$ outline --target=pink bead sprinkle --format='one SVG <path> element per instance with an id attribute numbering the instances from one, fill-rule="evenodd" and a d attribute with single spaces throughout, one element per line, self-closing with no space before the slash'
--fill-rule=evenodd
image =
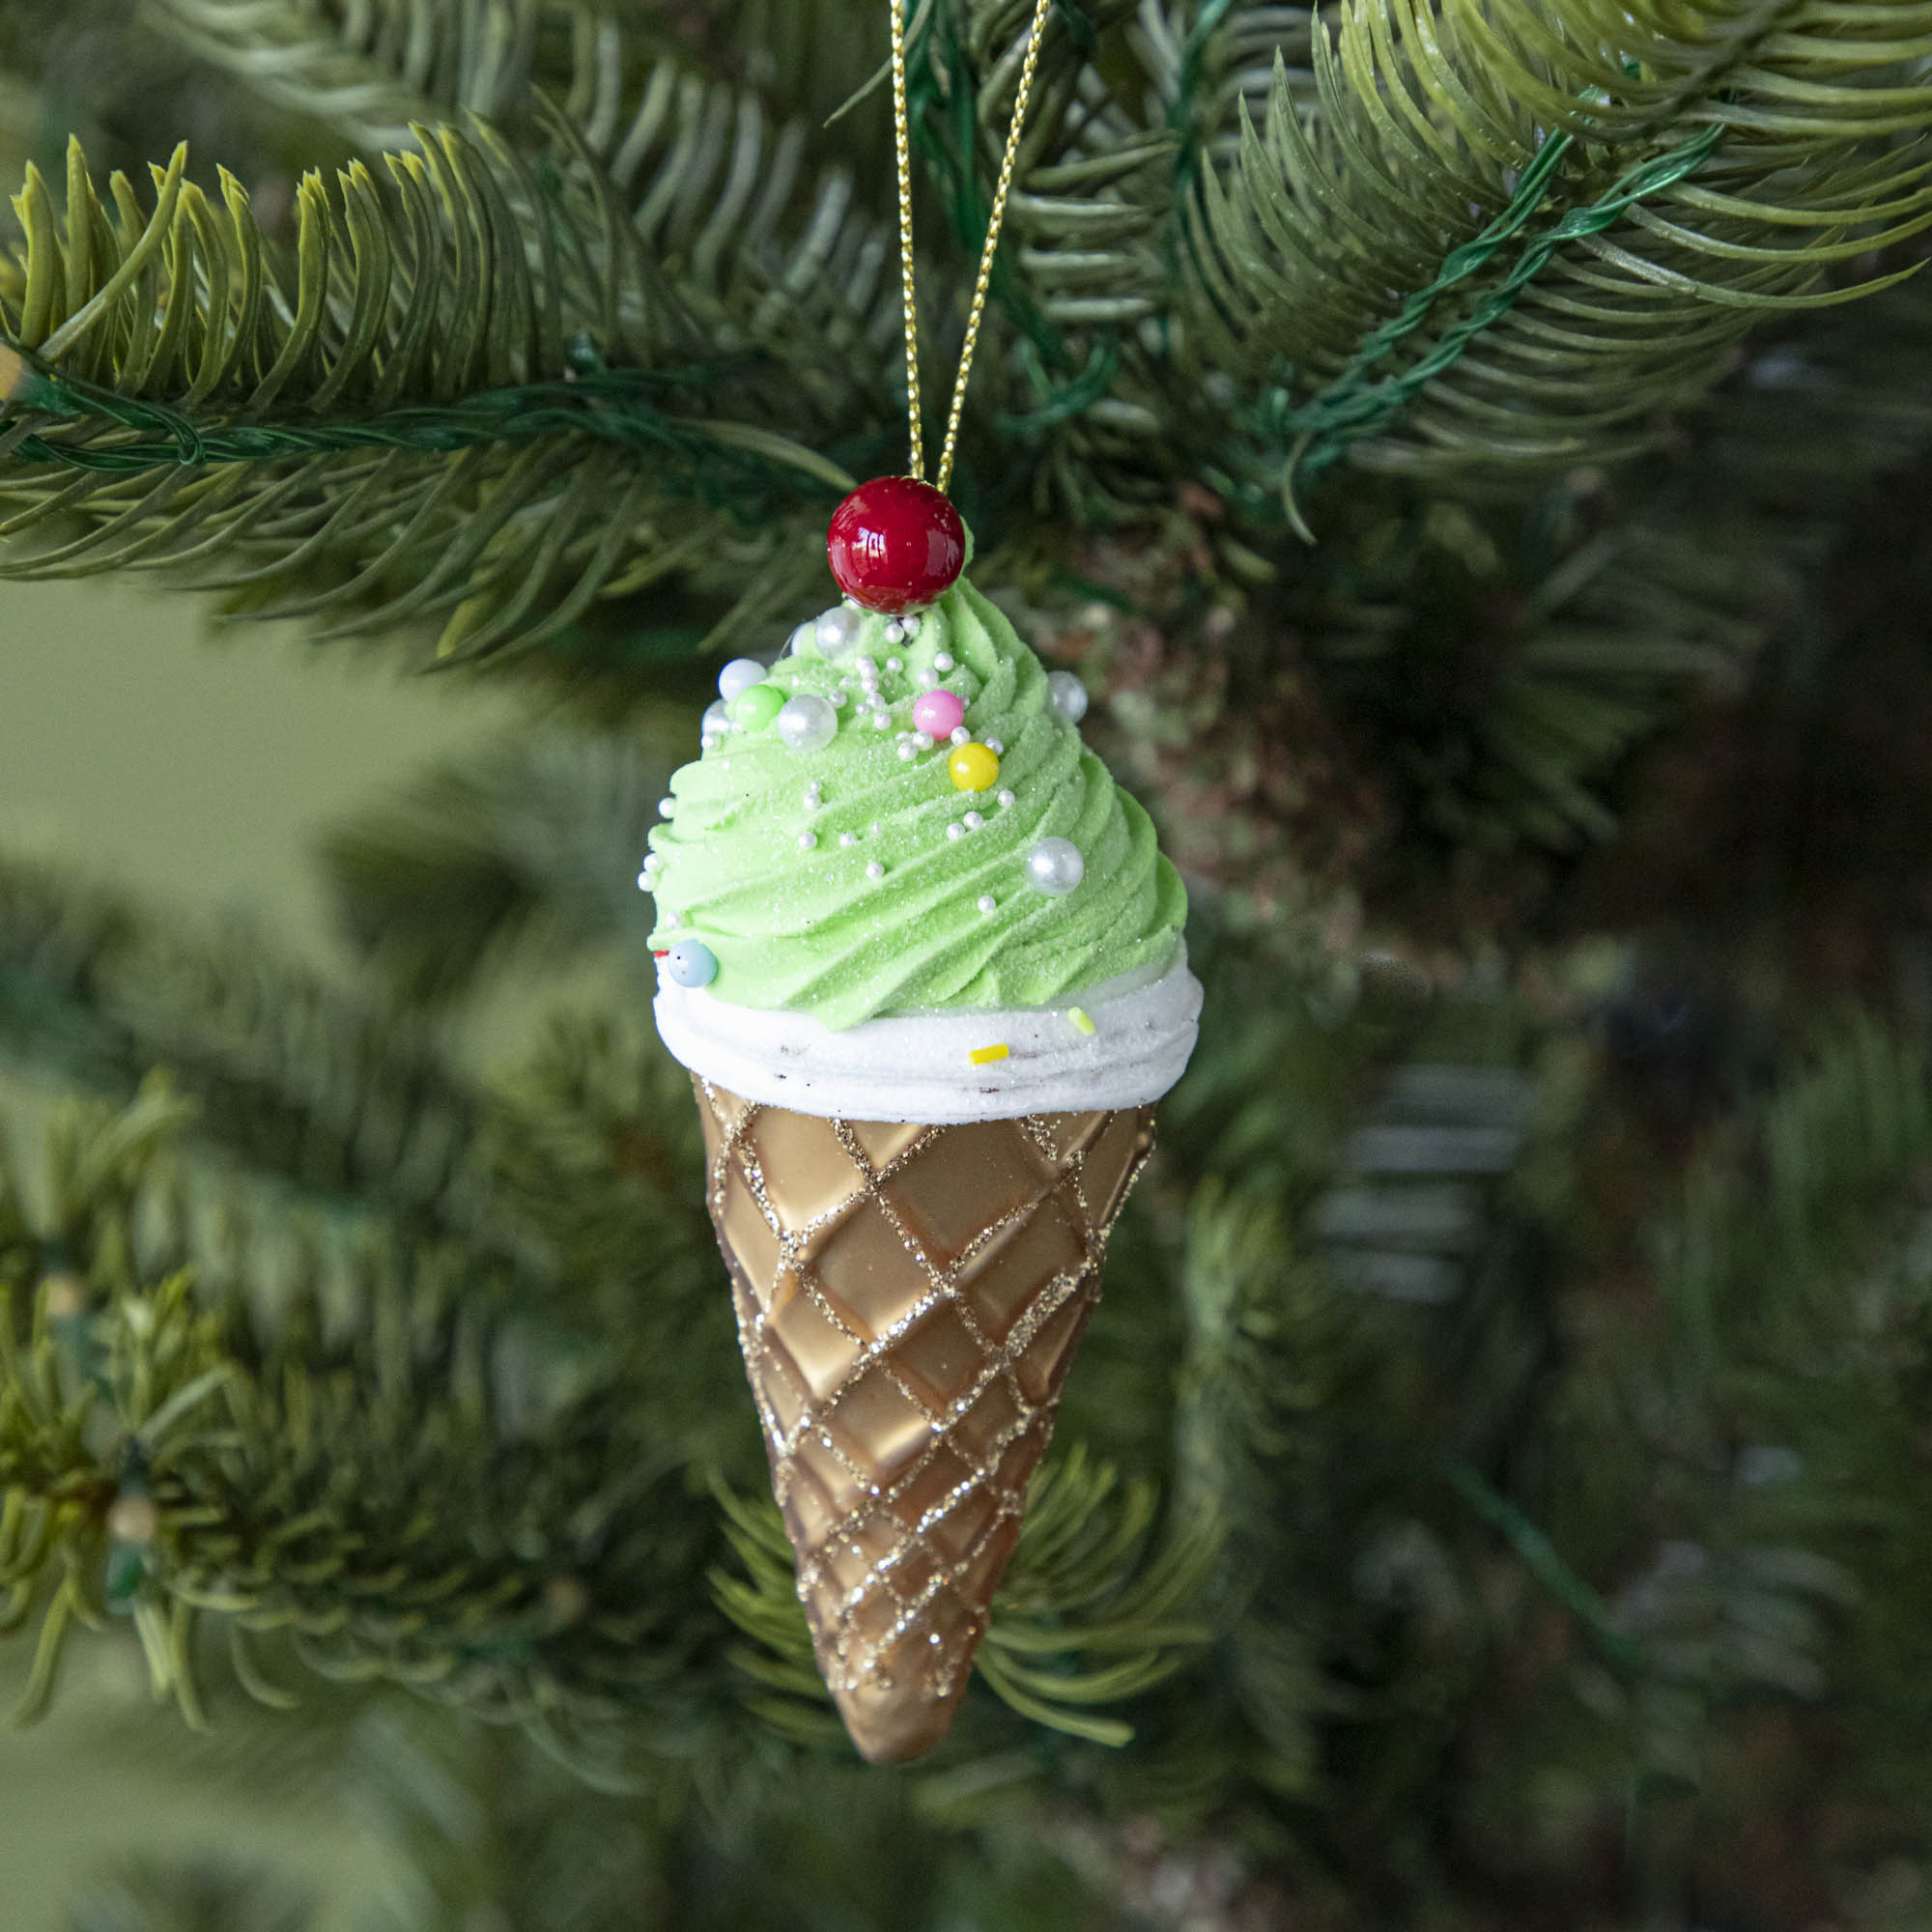
<path id="1" fill-rule="evenodd" d="M 951 691 L 935 689 L 922 693 L 913 702 L 913 717 L 916 724 L 936 739 L 946 738 L 962 724 L 966 707 L 958 695 Z"/>

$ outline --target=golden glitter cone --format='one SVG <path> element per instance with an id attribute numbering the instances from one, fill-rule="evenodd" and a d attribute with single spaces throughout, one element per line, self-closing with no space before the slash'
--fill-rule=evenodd
<path id="1" fill-rule="evenodd" d="M 710 1209 L 731 1278 L 742 1344 L 820 1668 L 857 1748 L 871 1762 L 903 1761 L 933 1747 L 949 1730 L 1019 1527 L 1028 1481 L 1049 1440 L 1060 1389 L 1100 1289 L 1102 1253 L 1115 1216 L 1152 1142 L 1151 1106 L 950 1125 L 827 1120 L 750 1102 L 695 1076 L 707 1145 Z"/>

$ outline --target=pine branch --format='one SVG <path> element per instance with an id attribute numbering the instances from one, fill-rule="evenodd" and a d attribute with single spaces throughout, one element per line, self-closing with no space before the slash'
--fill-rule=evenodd
<path id="1" fill-rule="evenodd" d="M 1659 1232 L 1663 1288 L 1688 1338 L 1706 1350 L 1719 1347 L 1726 1329 L 1744 1328 L 1757 1348 L 1794 1365 L 1805 1359 L 1818 1324 L 1841 1293 L 1846 1271 L 1862 1271 L 1866 1250 L 1899 1202 L 1917 1203 L 1932 1140 L 1932 1077 L 1920 1047 L 1893 1039 L 1868 1019 L 1854 1019 L 1822 1044 L 1813 1064 L 1746 1120 L 1729 1143 L 1717 1146 L 1688 1184 L 1682 1213 Z M 1768 1219 L 1756 1199 L 1760 1185 L 1775 1208 Z"/>
<path id="2" fill-rule="evenodd" d="M 1030 1806 L 1031 1781 L 1015 1790 L 1016 1757 L 945 1770 L 916 1769 L 887 1778 L 833 1754 L 809 1761 L 766 1744 L 764 1764 L 719 1776 L 703 1765 L 680 1765 L 639 1799 L 587 1792 L 511 1736 L 391 1720 L 368 1728 L 366 1790 L 380 1794 L 396 1864 L 406 1875 L 370 1922 L 371 1932 L 467 1932 L 494 1923 L 556 1932 L 611 1932 L 638 1925 L 769 1932 L 798 1924 L 801 1870 L 819 1872 L 811 1888 L 830 1923 L 926 1932 L 977 1921 L 1009 1932 L 1051 1932 L 1091 1918 L 1093 1906 L 1051 1820 Z M 980 1841 L 999 1844 L 997 1859 L 980 1856 Z"/>
<path id="3" fill-rule="evenodd" d="M 1839 265 L 1917 235 L 1932 218 L 1921 136 L 1932 97 L 1913 76 L 1932 39 L 1900 38 L 1855 5 L 1795 9 L 1784 0 L 1732 8 L 1688 36 L 1665 12 L 1561 9 L 1514 0 L 1488 14 L 1402 26 L 1379 0 L 1355 0 L 1313 44 L 1313 112 L 1278 65 L 1264 129 L 1243 114 L 1238 168 L 1206 167 L 1186 210 L 1198 325 L 1237 369 L 1264 381 L 1249 423 L 1262 441 L 1312 474 L 1357 442 L 1359 459 L 1384 464 L 1573 460 L 1632 446 L 1632 422 L 1709 386 L 1722 347 L 1766 314 L 1872 292 L 1895 276 L 1818 287 Z"/>
<path id="4" fill-rule="evenodd" d="M 743 1371 L 705 1202 L 701 1139 L 687 1073 L 663 1050 L 642 996 L 620 1015 L 556 1022 L 527 1070 L 495 1090 L 487 1142 L 493 1195 L 503 1216 L 554 1256 L 554 1277 L 543 1302 L 552 1319 L 581 1338 L 637 1336 L 636 1388 L 667 1432 L 696 1461 L 737 1483 L 752 1482 L 765 1466 L 752 1410 L 719 1391 L 738 1391 Z"/>
<path id="5" fill-rule="evenodd" d="M 642 0 L 383 0 L 359 7 L 341 0 L 144 0 L 139 15 L 146 25 L 222 71 L 271 107 L 325 124 L 369 153 L 408 146 L 412 124 L 473 115 L 508 124 L 526 114 L 537 92 L 557 101 L 598 156 L 614 153 L 635 111 L 630 71 L 669 61 L 745 85 L 809 126 L 820 125 L 850 96 L 854 76 L 887 38 L 876 11 L 845 0 L 732 0 L 696 14 L 671 15 Z M 868 144 L 857 152 L 875 155 L 878 129 L 864 117 Z"/>
<path id="6" fill-rule="evenodd" d="M 1560 854 L 1615 838 L 1653 745 L 1665 759 L 1694 732 L 1738 730 L 1736 711 L 1773 689 L 1786 651 L 1816 652 L 1845 633 L 1843 555 L 1871 507 L 1918 487 L 1906 469 L 1932 441 L 1932 299 L 1917 278 L 1863 302 L 1788 317 L 1676 428 L 1667 451 L 1613 474 L 1587 468 L 1526 489 L 1520 477 L 1425 488 L 1358 478 L 1336 493 L 1325 541 L 1290 569 L 1244 568 L 1236 520 L 1216 500 L 1081 554 L 1082 583 L 1021 616 L 1022 629 L 1107 693 L 1087 725 L 1110 762 L 1156 810 L 1166 849 L 1232 923 L 1264 923 L 1290 951 L 1308 928 L 1366 901 L 1375 930 L 1421 935 L 1494 925 L 1498 894 L 1540 893 L 1563 875 L 1525 862 L 1527 847 Z"/>
<path id="7" fill-rule="evenodd" d="M 136 1235 L 164 1143 L 138 1120 L 95 1108 L 73 1117 L 79 1173 L 98 1177 L 85 1199 L 68 1189 L 72 1273 L 42 1282 L 24 1333 L 17 1290 L 0 1332 L 0 1473 L 14 1619 L 43 1605 L 43 1637 L 29 1702 L 44 1704 L 67 1629 L 116 1602 L 135 1616 L 156 1683 L 198 1721 L 191 1637 L 198 1617 L 236 1618 L 243 1630 L 286 1630 L 310 1668 L 353 1682 L 385 1678 L 488 1716 L 518 1721 L 602 1776 L 685 1729 L 698 1706 L 712 1625 L 702 1601 L 682 1589 L 708 1557 L 709 1515 L 680 1502 L 688 1446 L 661 1433 L 630 1350 L 573 1351 L 526 1317 L 491 1315 L 474 1297 L 459 1253 L 370 1237 L 325 1298 L 315 1257 L 276 1294 L 258 1279 L 198 1305 L 185 1271 L 150 1275 Z M 15 1284 L 44 1246 L 45 1231 L 16 1224 L 0 1231 L 0 1262 Z"/>
<path id="8" fill-rule="evenodd" d="M 1133 10 L 1114 1 L 1054 10 L 1049 20 L 1008 208 L 1009 239 L 994 261 L 989 292 L 992 327 L 979 364 L 961 465 L 965 486 L 1015 504 L 1050 491 L 1078 523 L 1109 524 L 1140 515 L 1173 469 L 1173 453 L 1133 349 L 1135 326 L 1168 308 L 1171 291 L 1160 237 L 1171 211 L 1175 137 L 1142 89 L 1127 41 Z M 913 14 L 908 51 L 912 133 L 938 197 L 952 242 L 940 286 L 922 269 L 922 307 L 941 370 L 951 369 L 1007 133 L 1032 10 L 1009 0 L 929 0 Z"/>
<path id="9" fill-rule="evenodd" d="M 1158 1500 L 1151 1484 L 1120 1485 L 1112 1466 L 1092 1463 L 1077 1444 L 1036 1475 L 1012 1558 L 974 1669 L 1015 1713 L 1063 1733 L 1117 1748 L 1132 1741 L 1131 1725 L 1094 1714 L 1093 1707 L 1138 1698 L 1184 1667 L 1208 1632 L 1189 1612 L 1214 1558 L 1221 1531 L 1210 1516 L 1199 1517 L 1150 1557 L 1149 1545 Z M 720 1492 L 740 1571 L 715 1571 L 711 1582 L 720 1605 L 756 1646 L 738 1650 L 736 1662 L 761 1691 L 749 1703 L 782 1733 L 803 1741 L 827 1741 L 838 1735 L 812 1657 L 810 1635 L 797 1599 L 792 1552 L 775 1504 Z"/>
<path id="10" fill-rule="evenodd" d="M 1513 587 L 1487 622 L 1498 667 L 1463 724 L 1468 750 L 1434 760 L 1458 776 L 1424 808 L 1429 823 L 1461 845 L 1527 840 L 1556 848 L 1610 835 L 1618 821 L 1604 790 L 1630 753 L 1660 726 L 1748 690 L 1767 640 L 1834 627 L 1825 567 L 1852 511 L 1878 482 L 1932 445 L 1932 298 L 1917 280 L 1854 307 L 1797 320 L 1705 404 L 1669 460 L 1640 467 L 1618 489 L 1624 510 L 1550 552 L 1547 533 L 1589 515 L 1561 486 L 1523 522 L 1492 511 L 1459 547 L 1464 567 L 1492 546 Z M 1374 698 L 1383 720 L 1402 716 L 1406 702 L 1386 659 Z M 1401 679 L 1414 680 L 1419 662 L 1406 652 Z"/>
<path id="11" fill-rule="evenodd" d="M 656 1804 L 602 1797 L 508 1732 L 421 1721 L 400 1711 L 380 1714 L 360 1729 L 355 1755 L 356 1783 L 365 1796 L 379 1794 L 382 1828 L 400 1880 L 366 1920 L 372 1932 L 462 1932 L 476 1925 L 544 1926 L 559 1932 L 600 1932 L 644 1916 L 649 1923 L 675 1894 L 675 1880 L 667 1868 L 675 1855 Z"/>
<path id="12" fill-rule="evenodd" d="M 665 744 L 646 753 L 625 740 L 519 733 L 466 764 L 442 768 L 378 812 L 367 814 L 330 836 L 324 852 L 343 929 L 405 1003 L 441 1004 L 458 998 L 513 959 L 540 966 L 579 961 L 611 945 L 629 945 L 632 958 L 642 958 L 653 917 L 635 887 L 635 870 L 677 758 Z"/>
<path id="13" fill-rule="evenodd" d="M 412 147 L 419 123 L 495 121 L 517 148 L 556 146 L 558 123 L 568 130 L 573 161 L 595 174 L 598 193 L 626 212 L 641 247 L 703 325 L 702 345 L 779 336 L 797 376 L 815 355 L 814 387 L 846 409 L 867 391 L 853 362 L 897 339 L 897 281 L 887 270 L 893 230 L 861 196 L 849 166 L 821 162 L 808 172 L 807 117 L 794 114 L 778 126 L 759 90 L 710 78 L 664 49 L 668 25 L 655 10 L 631 4 L 582 6 L 570 0 L 487 0 L 481 7 L 441 0 L 384 0 L 375 9 L 340 7 L 337 0 L 150 0 L 165 23 L 278 104 L 342 122 L 327 74 L 341 73 L 344 101 L 387 99 L 399 118 L 391 128 L 348 128 L 370 150 Z M 766 90 L 784 99 L 799 71 L 800 42 L 864 43 L 880 24 L 868 11 L 853 20 L 849 0 L 824 0 L 820 11 L 794 9 L 782 19 L 737 20 L 729 9 L 717 36 L 780 83 Z M 789 68 L 759 51 L 768 33 L 782 40 Z"/>
<path id="14" fill-rule="evenodd" d="M 591 112 L 610 76 L 611 46 L 622 25 L 615 12 L 536 0 L 487 0 L 485 5 L 460 8 L 429 0 L 380 0 L 376 6 L 348 6 L 337 0 L 142 0 L 142 23 L 230 74 L 271 106 L 328 125 L 371 154 L 408 146 L 414 123 L 473 115 L 498 122 L 527 109 L 533 89 L 542 86 L 577 109 Z"/>
<path id="15" fill-rule="evenodd" d="M 334 1217 L 367 1208 L 473 1246 L 475 1255 L 522 1268 L 531 1264 L 491 1220 L 487 1185 L 476 1157 L 480 1103 L 417 1024 L 378 1017 L 271 955 L 253 933 L 223 946 L 181 942 L 114 898 L 63 888 L 34 867 L 0 869 L 0 1032 L 12 1055 L 118 1104 L 129 1099 L 155 1065 L 165 1065 L 197 1110 L 197 1137 L 253 1174 L 290 1183 Z"/>
<path id="16" fill-rule="evenodd" d="M 846 474 L 809 444 L 833 442 L 867 382 L 860 364 L 801 366 L 816 345 L 782 328 L 776 289 L 751 289 L 745 265 L 728 294 L 753 327 L 730 332 L 716 299 L 702 318 L 657 272 L 642 235 L 621 222 L 603 175 L 560 125 L 551 153 L 528 166 L 481 126 L 424 136 L 423 152 L 388 157 L 389 190 L 358 162 L 341 176 L 335 202 L 313 177 L 301 187 L 295 270 L 275 262 L 232 178 L 217 213 L 175 162 L 157 176 L 152 215 L 118 180 L 110 223 L 73 151 L 64 229 L 37 174 L 21 199 L 28 234 L 27 285 L 8 330 L 30 355 L 8 357 L 9 427 L 0 491 L 25 505 L 0 531 L 40 534 L 44 547 L 8 568 L 40 577 L 135 567 L 191 568 L 251 611 L 325 619 L 325 636 L 446 615 L 441 650 L 470 655 L 559 635 L 596 603 L 684 566 L 735 575 L 741 608 L 757 608 L 800 573 L 784 514 L 831 500 Z M 719 542 L 724 507 L 747 522 L 735 541 Z M 665 211 L 680 240 L 691 201 Z M 306 598 L 286 593 L 320 579 L 328 587 Z M 807 442 L 777 430 L 787 417 Z"/>
<path id="17" fill-rule="evenodd" d="M 657 1044 L 642 993 L 623 1021 L 558 1025 L 529 1068 L 486 1093 L 453 1071 L 418 1018 L 373 1011 L 273 958 L 255 934 L 225 948 L 173 939 L 114 901 L 59 891 L 23 868 L 0 877 L 0 1017 L 12 1053 L 75 1090 L 125 1105 L 159 1063 L 192 1116 L 162 1212 L 159 1188 L 143 1255 L 151 1267 L 188 1268 L 225 1292 L 244 1293 L 253 1278 L 319 1272 L 325 1283 L 363 1271 L 358 1240 L 431 1247 L 463 1276 L 477 1308 L 537 1303 L 559 1332 L 638 1332 L 639 1281 L 651 1277 L 649 1333 L 665 1345 L 639 1356 L 637 1387 L 677 1429 L 690 1451 L 730 1470 L 756 1446 L 748 1412 L 717 1405 L 697 1353 L 728 1378 L 736 1374 L 727 1305 L 719 1295 L 688 1080 Z M 55 1186 L 53 1237 L 75 1244 L 95 1184 Z"/>
<path id="18" fill-rule="evenodd" d="M 251 1867 L 205 1858 L 171 1861 L 152 1857 L 121 1860 L 107 1876 L 89 1884 L 66 1919 L 64 1932 L 308 1932 L 315 1921 L 315 1903 L 307 1894 Z"/>
<path id="19" fill-rule="evenodd" d="M 1870 1614 L 1870 1597 L 1925 1557 L 1927 1470 L 1914 1435 L 1911 1360 L 1924 1324 L 1925 1153 L 1932 1145 L 1932 1091 L 1921 1042 L 1894 1037 L 1867 1016 L 1827 1026 L 1804 1065 L 1740 1108 L 1710 1136 L 1649 1232 L 1656 1303 L 1612 1316 L 1567 1367 L 1537 1457 L 1567 1545 L 1623 1573 L 1613 1605 L 1642 1666 L 1623 1683 L 1595 1678 L 1587 1696 L 1618 1734 L 1637 1775 L 1639 1801 L 1678 1804 L 1700 1788 L 1711 1811 L 1727 1803 L 1727 1713 L 1773 1696 L 1800 1703 L 1825 1698 L 1859 1729 L 1861 1752 L 1915 1752 L 1919 1714 L 1897 1691 L 1923 1668 L 1923 1639 Z M 1635 1438 L 1646 1453 L 1619 1463 L 1611 1445 Z M 1652 1534 L 1633 1556 L 1632 1526 L 1646 1523 Z"/>
<path id="20" fill-rule="evenodd" d="M 1168 205 L 1164 177 L 1175 139 L 1163 126 L 1147 124 L 1103 74 L 1096 59 L 1115 44 L 1135 10 L 1119 0 L 1055 11 L 1042 44 L 1007 216 L 1016 244 L 1011 261 L 995 263 L 996 297 L 1002 280 L 1016 331 L 1050 362 L 1079 364 L 1062 330 L 1076 339 L 1134 322 L 1158 308 L 1161 275 L 1150 241 Z M 916 134 L 939 185 L 961 269 L 975 263 L 990 210 L 991 188 L 1007 138 L 1033 10 L 1019 0 L 934 0 L 919 10 L 909 40 L 909 89 Z"/>

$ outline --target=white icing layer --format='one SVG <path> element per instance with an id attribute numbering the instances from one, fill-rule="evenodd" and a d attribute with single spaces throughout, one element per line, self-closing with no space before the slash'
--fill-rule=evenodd
<path id="1" fill-rule="evenodd" d="M 679 985 L 660 967 L 654 1018 L 667 1048 L 685 1067 L 751 1100 L 823 1118 L 945 1124 L 1025 1115 L 1128 1107 L 1156 1100 L 1180 1078 L 1196 1039 L 1203 994 L 1180 947 L 1168 966 L 1122 976 L 1048 1008 L 931 1011 L 877 1017 L 835 1033 L 810 1014 L 753 1009 L 716 1000 L 707 990 Z M 1008 1056 L 975 1065 L 973 1053 L 1005 1044 Z M 1085 1034 L 1069 1015 L 1083 1010 L 1095 1030 Z"/>

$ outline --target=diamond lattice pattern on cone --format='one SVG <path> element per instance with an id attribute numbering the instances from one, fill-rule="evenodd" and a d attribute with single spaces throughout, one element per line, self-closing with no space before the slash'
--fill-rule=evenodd
<path id="1" fill-rule="evenodd" d="M 876 1763 L 909 1758 L 934 1746 L 948 1731 L 1018 1529 L 1027 1483 L 1048 1441 L 1060 1388 L 1098 1292 L 1110 1226 L 1152 1142 L 1152 1107 L 937 1126 L 826 1120 L 751 1102 L 695 1078 L 707 1140 L 710 1209 L 731 1275 L 740 1334 L 820 1667 L 858 1749 Z"/>

